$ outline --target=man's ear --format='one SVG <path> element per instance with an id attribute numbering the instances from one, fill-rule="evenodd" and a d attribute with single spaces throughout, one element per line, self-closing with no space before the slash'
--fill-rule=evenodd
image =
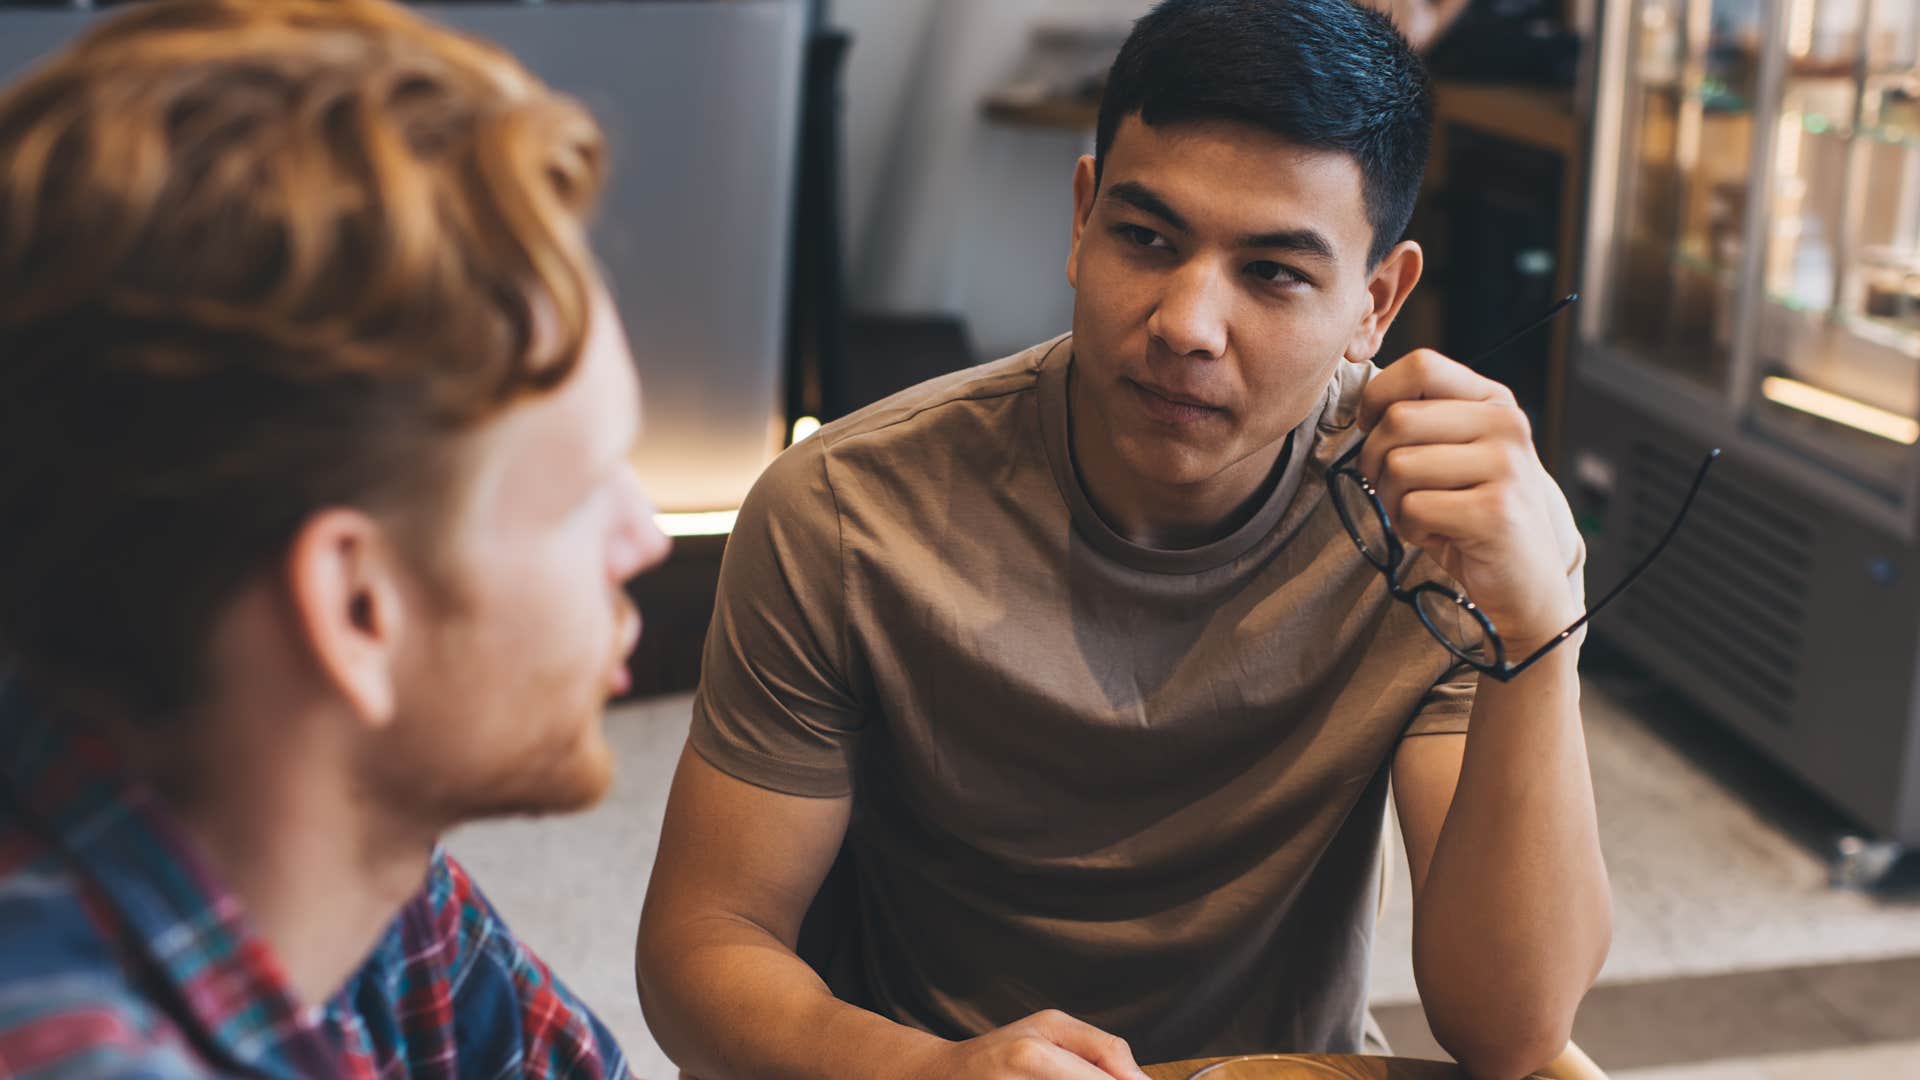
<path id="1" fill-rule="evenodd" d="M 1369 308 L 1357 326 L 1344 354 L 1346 359 L 1357 362 L 1371 361 L 1377 353 L 1390 326 L 1419 280 L 1423 270 L 1423 251 L 1414 241 L 1402 241 L 1372 270 L 1367 289 Z"/>
<path id="2" fill-rule="evenodd" d="M 1094 206 L 1097 190 L 1095 160 L 1092 155 L 1082 155 L 1076 164 L 1073 179 L 1074 213 L 1072 229 L 1072 243 L 1067 268 L 1067 277 L 1070 287 L 1077 288 L 1077 264 L 1083 237 Z"/>
<path id="3" fill-rule="evenodd" d="M 389 534 L 370 516 L 358 510 L 328 509 L 308 519 L 296 535 L 286 558 L 285 574 L 297 638 L 306 647 L 319 674 L 368 727 L 383 727 L 394 719 L 397 695 L 396 680 L 405 615 L 402 566 Z"/>

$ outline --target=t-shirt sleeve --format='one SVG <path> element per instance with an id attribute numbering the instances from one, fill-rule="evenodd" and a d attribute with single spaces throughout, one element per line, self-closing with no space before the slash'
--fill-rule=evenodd
<path id="1" fill-rule="evenodd" d="M 1403 734 L 1403 738 L 1429 735 L 1464 734 L 1468 729 L 1479 678 L 1478 672 L 1461 664 L 1450 670 L 1428 690 Z"/>
<path id="2" fill-rule="evenodd" d="M 830 481 L 825 440 L 819 434 L 788 449 L 767 468 L 748 496 L 727 543 L 693 711 L 690 745 L 711 765 L 755 786 L 806 797 L 837 797 L 851 793 L 854 758 L 864 727 L 864 711 L 850 687 L 847 671 L 846 595 L 839 510 Z"/>
<path id="3" fill-rule="evenodd" d="M 1411 721 L 1403 733 L 1403 737 L 1430 735 L 1463 734 L 1468 731 L 1480 674 L 1466 665 L 1457 665 L 1444 673 L 1423 698 Z M 1568 571 L 1568 579 L 1578 603 L 1585 607 L 1584 573 L 1586 561 L 1586 546 L 1583 539 L 1578 542 L 1574 560 Z M 1577 648 L 1584 639 L 1585 627 L 1568 643 L 1560 648 Z"/>

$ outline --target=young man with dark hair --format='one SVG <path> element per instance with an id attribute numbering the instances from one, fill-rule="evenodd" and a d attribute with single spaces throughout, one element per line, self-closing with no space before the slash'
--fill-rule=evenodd
<path id="1" fill-rule="evenodd" d="M 438 840 L 451 826 L 485 816 L 574 810 L 598 800 L 611 776 L 602 718 L 640 627 L 622 586 L 667 550 L 628 461 L 638 417 L 636 373 L 585 242 L 584 218 L 600 184 L 605 153 L 594 121 L 499 51 L 378 0 L 164 0 L 111 16 L 0 96 L 0 672 L 0 1076 L 628 1076 L 613 1037 L 514 937 Z"/>
<path id="2" fill-rule="evenodd" d="M 1480 681 L 1401 598 L 1424 580 L 1461 588 L 1476 604 L 1434 613 L 1444 631 L 1489 622 L 1514 660 L 1555 639 L 1581 614 L 1581 542 L 1509 393 L 1447 357 L 1420 351 L 1379 372 L 1370 361 L 1422 270 L 1421 249 L 1401 240 L 1420 182 L 1431 120 L 1422 66 L 1385 17 L 1345 0 L 1168 0 L 1139 22 L 1112 69 L 1096 149 L 1073 175 L 1073 333 L 1010 358 L 922 385 L 829 426 L 777 459 L 747 502 L 727 550 L 716 617 L 637 946 L 641 997 L 661 1045 L 698 1077 L 1134 1078 L 1138 1062 L 1244 1052 L 1359 1050 L 1389 779 L 1409 850 L 1415 903 L 1414 967 L 1434 1033 L 1476 1076 L 1517 1077 L 1557 1056 L 1608 947 L 1610 904 L 1582 741 L 1574 644 L 1554 649 L 1515 679 L 1485 640 L 1464 650 L 1501 676 Z M 1371 528 L 1357 477 L 1337 502 L 1328 476 L 1347 464 L 1371 481 L 1396 533 L 1421 553 L 1383 574 L 1347 530 Z"/>

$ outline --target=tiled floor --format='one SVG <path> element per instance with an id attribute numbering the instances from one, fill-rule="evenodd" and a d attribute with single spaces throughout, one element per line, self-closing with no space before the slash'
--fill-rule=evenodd
<path id="1" fill-rule="evenodd" d="M 1920 1076 L 1920 1040 L 1808 1053 L 1731 1059 L 1704 1065 L 1677 1066 L 1616 1071 L 1609 1074 L 1616 1080 L 1910 1080 Z"/>
<path id="2" fill-rule="evenodd" d="M 1839 1063 L 1864 1050 L 1882 1048 L 1896 1057 L 1905 1053 L 1905 1071 L 1881 1075 L 1920 1077 L 1920 1056 L 1911 1056 L 1920 1032 L 1920 956 L 1665 979 L 1632 983 L 1603 983 L 1588 995 L 1576 1023 L 1575 1042 L 1615 1074 L 1657 1069 L 1660 1076 L 1722 1075 L 1712 1071 L 1736 1053 L 1743 1060 L 1763 1062 L 1832 1059 Z M 1396 1053 L 1416 1057 L 1444 1057 L 1428 1033 L 1418 1004 L 1376 1005 L 1374 1012 Z M 1875 1074 L 1841 1071 L 1824 1075 L 1866 1076 Z"/>
<path id="3" fill-rule="evenodd" d="M 1575 1039 L 1619 1080 L 1757 1080 L 1889 1077 L 1920 1078 L 1920 889 L 1874 895 L 1832 890 L 1816 845 L 1832 820 L 1802 797 L 1773 798 L 1768 772 L 1671 700 L 1602 665 L 1587 685 L 1584 703 L 1603 835 L 1616 895 L 1616 934 L 1607 968 L 1579 1016 Z M 464 830 L 451 843 L 516 927 L 601 1014 L 632 1052 L 639 1076 L 667 1080 L 676 1073 L 648 1036 L 633 993 L 629 946 L 653 856 L 667 787 L 688 723 L 689 699 L 679 696 L 619 710 L 609 722 L 623 770 L 609 801 L 587 815 L 546 821 L 493 823 Z M 1379 931 L 1374 977 L 1376 1011 L 1398 1053 L 1438 1057 L 1415 1001 L 1407 953 L 1410 921 L 1403 883 Z"/>
<path id="4" fill-rule="evenodd" d="M 1740 746 L 1718 732 L 1703 729 L 1705 720 L 1654 696 L 1641 698 L 1632 688 L 1588 678 L 1582 702 L 1605 851 L 1615 899 L 1615 935 L 1602 982 L 1634 982 L 1683 976 L 1804 966 L 1849 959 L 1920 953 L 1920 893 L 1872 894 L 1834 889 L 1815 845 L 1841 826 L 1807 798 L 1769 789 L 1764 807 L 1728 791 L 1728 782 L 1756 788 L 1765 786 Z M 1375 1000 L 1413 1001 L 1410 898 L 1401 883 L 1379 929 L 1373 976 Z"/>

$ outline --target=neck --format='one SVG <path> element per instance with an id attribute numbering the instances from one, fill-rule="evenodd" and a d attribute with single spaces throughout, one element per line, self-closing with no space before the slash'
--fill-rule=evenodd
<path id="1" fill-rule="evenodd" d="M 421 887 L 435 831 L 405 824 L 370 806 L 365 793 L 354 791 L 344 746 L 328 745 L 330 725 L 312 718 L 257 712 L 247 716 L 224 716 L 217 711 L 193 718 L 197 747 L 184 752 L 174 747 L 146 755 L 147 770 L 164 802 L 212 866 L 217 880 L 237 895 L 254 929 L 265 938 L 302 1004 L 320 1004 L 334 995 L 361 963 L 403 905 Z"/>
<path id="2" fill-rule="evenodd" d="M 1165 484 L 1143 477 L 1126 465 L 1113 450 L 1114 441 L 1102 415 L 1085 397 L 1083 381 L 1068 369 L 1069 439 L 1074 464 L 1086 496 L 1103 521 L 1133 544 L 1164 550 L 1192 549 L 1222 539 L 1247 524 L 1266 503 L 1287 466 L 1291 436 L 1281 438 L 1206 480 L 1189 484 Z"/>

